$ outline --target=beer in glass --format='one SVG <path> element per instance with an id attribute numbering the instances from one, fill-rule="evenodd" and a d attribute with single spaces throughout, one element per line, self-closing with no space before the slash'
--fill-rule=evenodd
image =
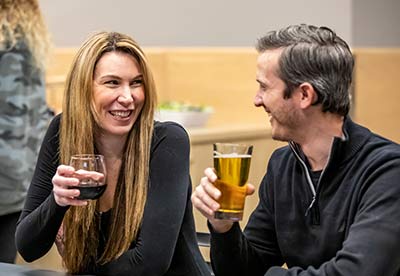
<path id="1" fill-rule="evenodd" d="M 215 218 L 220 219 L 228 219 L 238 221 L 242 219 L 246 193 L 246 185 L 248 178 L 253 146 L 241 144 L 219 143 L 215 143 L 213 156 L 214 162 L 214 167 L 217 175 L 217 179 L 214 185 L 221 191 L 221 195 L 217 202 L 220 204 L 219 210 L 215 212 Z"/>

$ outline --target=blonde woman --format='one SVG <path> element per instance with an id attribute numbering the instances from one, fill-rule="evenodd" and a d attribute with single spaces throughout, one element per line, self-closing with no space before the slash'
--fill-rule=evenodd
<path id="1" fill-rule="evenodd" d="M 134 40 L 124 34 L 103 32 L 90 36 L 79 50 L 73 62 L 66 84 L 62 114 L 51 123 L 40 152 L 37 167 L 17 231 L 17 247 L 24 260 L 32 261 L 44 255 L 50 248 L 58 235 L 57 243 L 67 270 L 72 273 L 106 275 L 205 275 L 209 273 L 197 246 L 190 199 L 191 187 L 189 172 L 189 141 L 186 131 L 178 124 L 153 122 L 153 115 L 156 104 L 156 94 L 154 82 L 144 53 Z M 77 185 L 79 181 L 73 177 L 74 169 L 68 165 L 71 155 L 79 153 L 96 153 L 104 155 L 107 169 L 107 189 L 98 200 L 78 200 L 79 190 L 70 188 Z"/>
<path id="2" fill-rule="evenodd" d="M 44 75 L 45 63 L 49 46 L 48 33 L 36 0 L 0 0 L 0 169 L 0 262 L 14 263 L 16 255 L 16 251 L 14 238 L 16 223 L 22 210 L 29 183 L 32 177 L 39 148 L 50 118 L 50 113 L 45 101 L 45 88 Z"/>

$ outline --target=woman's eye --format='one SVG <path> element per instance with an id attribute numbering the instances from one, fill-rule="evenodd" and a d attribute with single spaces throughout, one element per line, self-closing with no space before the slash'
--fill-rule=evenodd
<path id="1" fill-rule="evenodd" d="M 134 80 L 131 82 L 131 86 L 136 87 L 138 87 L 142 85 L 143 84 L 143 80 L 141 79 L 137 79 L 135 80 Z"/>
<path id="2" fill-rule="evenodd" d="M 119 84 L 120 83 L 116 80 L 110 80 L 105 82 L 106 85 L 115 86 Z"/>

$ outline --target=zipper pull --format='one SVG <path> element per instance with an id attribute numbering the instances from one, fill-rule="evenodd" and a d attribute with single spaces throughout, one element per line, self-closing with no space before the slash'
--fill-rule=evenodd
<path id="1" fill-rule="evenodd" d="M 306 218 L 307 217 L 310 211 L 314 204 L 316 199 L 316 195 L 314 195 L 312 200 L 310 204 L 305 213 Z"/>

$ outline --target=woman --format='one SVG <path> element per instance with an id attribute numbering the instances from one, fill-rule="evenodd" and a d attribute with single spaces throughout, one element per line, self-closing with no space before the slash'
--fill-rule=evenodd
<path id="1" fill-rule="evenodd" d="M 45 100 L 45 84 L 44 77 L 45 63 L 49 46 L 48 33 L 38 5 L 37 0 L 0 0 L 0 7 L 0 153 L 0 262 L 14 263 L 17 252 L 14 239 L 16 224 L 22 210 L 30 181 L 32 177 L 39 148 L 51 116 Z"/>
<path id="2" fill-rule="evenodd" d="M 101 275 L 210 275 L 197 246 L 192 210 L 190 201 L 191 187 L 189 172 L 189 143 L 187 135 L 183 128 L 173 123 L 154 123 L 153 116 L 156 104 L 155 86 L 145 55 L 135 41 L 123 34 L 102 32 L 91 36 L 78 51 L 67 79 L 62 114 L 54 119 L 49 128 L 39 155 L 37 167 L 17 229 L 17 248 L 24 259 L 32 261 L 44 255 L 50 248 L 58 235 L 57 244 L 67 270 L 72 273 L 89 273 Z M 77 185 L 79 181 L 73 177 L 74 169 L 68 165 L 71 155 L 79 153 L 97 153 L 105 156 L 107 172 L 107 190 L 98 200 L 88 201 L 77 199 L 80 190 L 69 188 Z"/>

